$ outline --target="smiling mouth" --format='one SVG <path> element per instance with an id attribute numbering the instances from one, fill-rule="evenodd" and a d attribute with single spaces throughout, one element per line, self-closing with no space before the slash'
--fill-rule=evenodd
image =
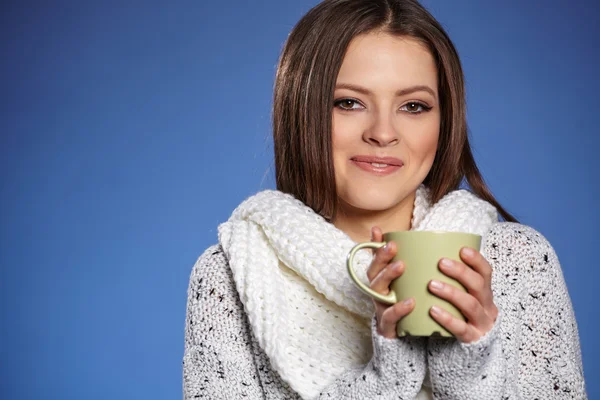
<path id="1" fill-rule="evenodd" d="M 404 164 L 401 160 L 394 158 L 389 157 L 376 159 L 373 157 L 368 157 L 364 156 L 362 157 L 353 157 L 350 161 L 356 166 L 365 171 L 378 176 L 385 176 L 393 173 L 397 171 L 402 168 Z"/>
<path id="2" fill-rule="evenodd" d="M 382 168 L 386 167 L 390 165 L 393 165 L 391 164 L 375 163 L 373 162 L 371 163 L 370 164 L 375 167 Z"/>
<path id="3" fill-rule="evenodd" d="M 367 155 L 358 155 L 351 158 L 351 161 L 356 162 L 364 163 L 368 163 L 376 167 L 380 167 L 393 166 L 402 167 L 404 164 L 402 160 L 395 157 L 382 157 Z"/>

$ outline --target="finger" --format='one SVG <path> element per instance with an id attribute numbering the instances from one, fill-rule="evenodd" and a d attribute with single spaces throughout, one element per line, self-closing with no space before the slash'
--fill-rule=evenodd
<path id="1" fill-rule="evenodd" d="M 384 241 L 383 240 L 383 234 L 381 230 L 378 226 L 374 226 L 371 230 L 371 241 L 378 242 Z"/>
<path id="2" fill-rule="evenodd" d="M 461 259 L 474 270 L 482 276 L 489 285 L 487 286 L 491 286 L 491 280 L 493 271 L 491 266 L 487 260 L 483 256 L 480 252 L 472 248 L 468 247 L 463 247 L 460 252 Z"/>
<path id="3" fill-rule="evenodd" d="M 432 318 L 452 334 L 460 341 L 464 343 L 470 343 L 479 339 L 482 335 L 477 332 L 475 328 L 464 321 L 455 317 L 440 307 L 434 306 L 429 311 Z"/>
<path id="4" fill-rule="evenodd" d="M 461 313 L 465 316 L 469 323 L 473 325 L 478 329 L 485 331 L 490 330 L 493 325 L 493 320 L 486 312 L 482 304 L 473 296 L 451 285 L 445 284 L 445 283 L 433 280 L 429 284 L 429 289 L 433 294 L 442 299 L 446 300 L 459 309 Z"/>
<path id="5" fill-rule="evenodd" d="M 367 276 L 371 282 L 387 265 L 396 254 L 397 250 L 396 246 L 394 242 L 389 242 L 381 248 L 376 250 L 375 255 L 367 272 Z"/>
<path id="6" fill-rule="evenodd" d="M 462 248 L 460 253 L 461 259 L 483 278 L 484 282 L 483 288 L 483 292 L 476 294 L 476 296 L 481 302 L 489 316 L 495 321 L 498 314 L 498 309 L 493 300 L 493 294 L 491 289 L 493 270 L 490 264 L 480 252 L 475 249 L 467 247 Z"/>
<path id="7" fill-rule="evenodd" d="M 381 314 L 377 314 L 380 316 L 378 323 L 378 330 L 379 334 L 387 338 L 393 338 L 397 337 L 396 326 L 399 320 L 410 313 L 414 308 L 415 302 L 413 298 L 410 298 L 403 301 L 387 307 Z"/>
<path id="8" fill-rule="evenodd" d="M 402 275 L 404 271 L 405 267 L 403 262 L 399 260 L 389 264 L 371 281 L 370 287 L 377 292 L 383 294 L 389 293 L 389 287 L 392 281 Z"/>
<path id="9" fill-rule="evenodd" d="M 491 287 L 481 275 L 476 271 L 464 264 L 447 258 L 440 259 L 439 268 L 446 275 L 456 280 L 464 286 L 471 295 L 484 305 L 489 305 L 489 303 L 493 301 L 492 297 Z"/>

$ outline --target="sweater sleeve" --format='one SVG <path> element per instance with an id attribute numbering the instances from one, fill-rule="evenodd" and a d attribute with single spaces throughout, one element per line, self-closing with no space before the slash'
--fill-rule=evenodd
<path id="1" fill-rule="evenodd" d="M 350 370 L 328 387 L 324 389 L 318 398 L 353 399 L 414 399 L 421 388 L 426 372 L 425 348 L 426 339 L 417 337 L 388 339 L 378 334 L 376 328 L 376 319 L 373 318 L 371 328 L 374 353 L 372 358 L 366 366 L 354 370 Z"/>
<path id="2" fill-rule="evenodd" d="M 267 398 L 300 398 L 272 369 L 267 357 L 254 340 L 225 257 L 219 246 L 212 246 L 199 258 L 192 272 L 189 285 L 185 337 L 185 351 L 183 359 L 183 385 L 184 399 Z M 334 399 L 380 399 L 395 398 L 414 399 L 421 387 L 425 373 L 425 340 L 420 338 L 404 339 L 387 339 L 376 334 L 374 322 L 372 326 L 374 355 L 368 364 L 360 368 L 349 370 L 321 392 L 317 398 Z"/>
<path id="3" fill-rule="evenodd" d="M 494 300 L 501 312 L 492 330 L 477 342 L 468 344 L 460 343 L 455 340 L 440 341 L 431 339 L 428 344 L 428 359 L 434 398 L 449 399 L 586 399 L 578 331 L 573 309 L 559 262 L 554 250 L 545 238 L 532 228 L 513 223 L 501 223 L 495 225 L 486 237 L 485 254 L 493 269 L 492 285 Z"/>
<path id="4" fill-rule="evenodd" d="M 260 399 L 264 398 L 257 372 L 252 356 L 252 347 L 248 330 L 241 317 L 241 309 L 233 295 L 235 290 L 222 265 L 224 257 L 218 246 L 212 246 L 205 251 L 195 264 L 191 274 L 188 292 L 187 311 L 185 330 L 185 350 L 183 360 L 183 392 L 185 400 L 202 398 L 207 399 L 226 399 L 243 398 Z"/>

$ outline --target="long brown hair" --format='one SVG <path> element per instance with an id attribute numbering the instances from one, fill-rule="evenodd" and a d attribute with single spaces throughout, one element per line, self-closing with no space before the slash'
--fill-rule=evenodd
<path id="1" fill-rule="evenodd" d="M 440 134 L 436 156 L 431 169 L 423 183 L 430 189 L 431 201 L 435 203 L 452 190 L 458 189 L 463 179 L 467 181 L 472 192 L 495 206 L 506 221 L 517 222 L 496 200 L 487 186 L 474 160 L 468 138 L 464 78 L 459 56 L 449 37 L 432 15 L 415 0 L 325 0 L 309 11 L 298 23 L 289 35 L 280 58 L 275 81 L 273 112 L 273 130 L 276 174 L 276 183 L 278 190 L 291 194 L 330 221 L 334 218 L 338 204 L 332 154 L 332 114 L 335 83 L 348 45 L 356 36 L 374 31 L 379 31 L 401 36 L 408 36 L 419 40 L 428 47 L 437 63 L 441 114 Z"/>

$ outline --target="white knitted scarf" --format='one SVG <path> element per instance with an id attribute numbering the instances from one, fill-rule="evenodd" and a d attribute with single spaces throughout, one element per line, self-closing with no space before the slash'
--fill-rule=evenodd
<path id="1" fill-rule="evenodd" d="M 235 210 L 229 220 L 219 226 L 219 240 L 229 261 L 237 289 L 255 336 L 268 357 L 273 367 L 290 387 L 304 398 L 312 398 L 348 369 L 359 368 L 370 360 L 372 353 L 370 325 L 374 310 L 371 299 L 358 290 L 347 274 L 345 262 L 348 252 L 356 244 L 343 232 L 290 195 L 271 190 L 261 192 L 247 199 Z M 417 190 L 412 222 L 412 230 L 441 230 L 474 233 L 484 236 L 494 222 L 498 220 L 496 208 L 465 190 L 452 191 L 432 207 L 428 199 L 430 191 L 423 184 Z M 367 251 L 358 253 L 355 263 L 358 275 L 366 282 L 366 271 L 372 257 Z"/>

